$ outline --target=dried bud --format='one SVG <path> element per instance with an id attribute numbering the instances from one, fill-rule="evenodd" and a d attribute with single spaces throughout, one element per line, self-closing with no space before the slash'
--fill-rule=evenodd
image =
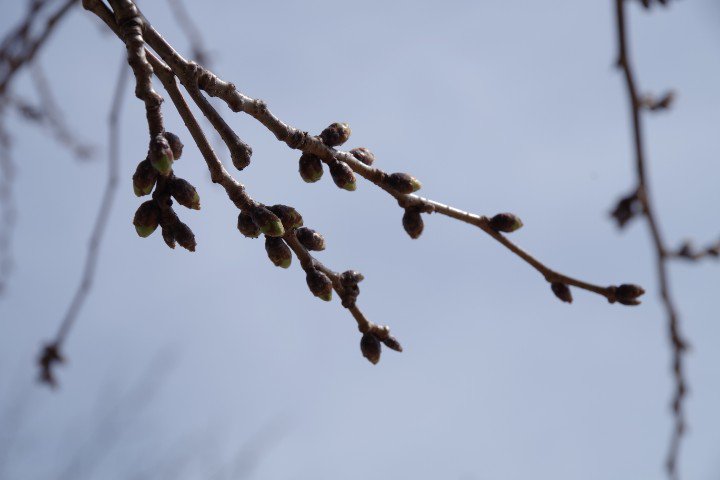
<path id="1" fill-rule="evenodd" d="M 611 214 L 611 215 L 616 221 L 619 228 L 624 227 L 639 211 L 641 207 L 637 193 L 635 191 L 629 195 L 620 199 Z"/>
<path id="2" fill-rule="evenodd" d="M 690 241 L 685 241 L 678 250 L 676 254 L 677 256 L 685 258 L 692 259 L 695 257 L 695 249 Z"/>
<path id="3" fill-rule="evenodd" d="M 394 190 L 402 194 L 409 194 L 419 190 L 422 186 L 420 182 L 417 179 L 406 173 L 393 173 L 387 177 L 388 186 Z"/>
<path id="4" fill-rule="evenodd" d="M 181 178 L 172 178 L 169 183 L 169 193 L 182 205 L 191 209 L 200 210 L 200 198 L 195 188 L 187 181 Z"/>
<path id="5" fill-rule="evenodd" d="M 180 159 L 182 155 L 184 146 L 179 137 L 175 133 L 165 131 L 163 135 L 167 141 L 172 151 L 173 156 L 174 160 Z"/>
<path id="6" fill-rule="evenodd" d="M 192 231 L 187 225 L 180 221 L 178 221 L 172 225 L 172 233 L 174 237 L 178 244 L 189 251 L 194 252 L 197 244 L 194 235 Z"/>
<path id="7" fill-rule="evenodd" d="M 141 204 L 137 210 L 134 217 L 133 223 L 139 236 L 142 237 L 147 237 L 153 233 L 157 227 L 159 222 L 160 211 L 155 200 L 150 200 Z"/>
<path id="8" fill-rule="evenodd" d="M 316 296 L 326 301 L 330 301 L 332 298 L 332 282 L 325 274 L 314 268 L 312 268 L 306 271 L 306 282 L 311 292 Z"/>
<path id="9" fill-rule="evenodd" d="M 347 123 L 336 123 L 338 122 L 332 124 L 322 131 L 319 138 L 328 146 L 333 147 L 339 146 L 345 143 L 349 138 L 351 134 L 351 129 Z"/>
<path id="10" fill-rule="evenodd" d="M 273 213 L 265 207 L 258 205 L 249 212 L 253 221 L 259 228 L 260 232 L 270 236 L 277 237 L 284 235 L 284 229 L 281 220 Z"/>
<path id="11" fill-rule="evenodd" d="M 616 300 L 622 304 L 627 305 L 638 305 L 641 303 L 637 298 L 643 295 L 645 292 L 643 288 L 637 285 L 631 284 L 622 284 L 616 288 L 615 295 Z"/>
<path id="12" fill-rule="evenodd" d="M 268 209 L 276 215 L 280 219 L 285 230 L 288 231 L 303 225 L 303 221 L 302 217 L 294 208 L 284 205 L 279 204 L 268 207 Z"/>
<path id="13" fill-rule="evenodd" d="M 364 147 L 359 147 L 351 150 L 348 152 L 351 154 L 359 161 L 366 165 L 370 166 L 374 163 L 375 157 L 373 153 L 368 149 Z"/>
<path id="14" fill-rule="evenodd" d="M 672 91 L 668 91 L 660 98 L 656 100 L 650 108 L 650 109 L 654 111 L 659 110 L 664 110 L 669 109 L 674 101 L 675 97 L 675 93 Z"/>
<path id="15" fill-rule="evenodd" d="M 321 251 L 325 249 L 325 241 L 322 235 L 314 230 L 307 227 L 301 227 L 295 230 L 297 238 L 304 247 L 309 250 L 314 251 Z"/>
<path id="16" fill-rule="evenodd" d="M 162 175 L 166 175 L 171 172 L 174 159 L 173 154 L 167 139 L 161 134 L 159 134 L 151 141 L 150 148 L 150 152 L 149 156 L 153 167 Z"/>
<path id="17" fill-rule="evenodd" d="M 405 230 L 412 239 L 417 239 L 422 234 L 424 227 L 424 223 L 422 219 L 420 210 L 416 208 L 411 207 L 406 209 L 402 219 L 402 223 Z"/>
<path id="18" fill-rule="evenodd" d="M 299 160 L 299 172 L 303 180 L 308 183 L 313 183 L 318 181 L 322 177 L 323 171 L 322 162 L 320 158 L 312 154 L 307 153 L 303 153 Z"/>
<path id="19" fill-rule="evenodd" d="M 352 170 L 345 162 L 339 161 L 332 161 L 329 165 L 331 175 L 335 184 L 340 188 L 350 191 L 354 191 L 356 188 L 356 181 L 355 176 Z"/>
<path id="20" fill-rule="evenodd" d="M 282 239 L 283 238 L 266 236 L 265 239 L 265 248 L 268 256 L 275 266 L 287 268 L 291 265 L 292 258 L 292 254 L 290 249 Z"/>
<path id="21" fill-rule="evenodd" d="M 157 170 L 152 165 L 149 159 L 147 158 L 139 163 L 133 176 L 133 187 L 135 195 L 139 197 L 150 194 L 152 191 L 156 181 L 158 174 Z"/>
<path id="22" fill-rule="evenodd" d="M 353 270 L 349 270 L 344 272 L 340 275 L 340 283 L 345 287 L 356 285 L 363 280 L 364 280 L 364 276 L 359 272 Z"/>
<path id="23" fill-rule="evenodd" d="M 245 236 L 251 238 L 256 238 L 261 234 L 260 229 L 255 223 L 250 215 L 246 211 L 241 211 L 238 217 L 237 229 Z"/>
<path id="24" fill-rule="evenodd" d="M 361 339 L 360 345 L 361 351 L 364 357 L 369 360 L 372 364 L 376 364 L 379 362 L 381 354 L 381 344 L 377 337 L 370 333 L 364 333 Z"/>
<path id="25" fill-rule="evenodd" d="M 494 216 L 490 221 L 489 226 L 497 232 L 503 232 L 510 233 L 520 229 L 523 225 L 522 221 L 515 215 L 511 213 L 501 213 Z"/>
<path id="26" fill-rule="evenodd" d="M 396 338 L 392 336 L 389 336 L 383 340 L 382 341 L 385 345 L 386 346 L 391 349 L 398 352 L 402 352 L 403 350 L 402 346 Z"/>
<path id="27" fill-rule="evenodd" d="M 556 297 L 562 301 L 568 303 L 572 303 L 573 300 L 571 292 L 567 285 L 561 282 L 554 282 L 551 284 L 551 288 Z"/>
<path id="28" fill-rule="evenodd" d="M 57 382 L 53 372 L 52 368 L 55 363 L 64 363 L 65 360 L 59 351 L 58 345 L 54 343 L 45 345 L 38 361 L 41 370 L 40 373 L 40 381 L 47 384 L 53 388 L 57 386 Z"/>

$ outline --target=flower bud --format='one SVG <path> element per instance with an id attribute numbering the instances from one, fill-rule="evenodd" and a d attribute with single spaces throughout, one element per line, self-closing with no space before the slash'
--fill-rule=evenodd
<path id="1" fill-rule="evenodd" d="M 252 148 L 248 145 L 240 141 L 236 148 L 231 148 L 231 159 L 233 164 L 236 169 L 240 171 L 247 167 L 250 163 L 252 154 Z"/>
<path id="2" fill-rule="evenodd" d="M 179 160 L 183 152 L 183 148 L 184 146 L 179 137 L 175 133 L 165 131 L 163 134 L 168 143 L 173 155 L 174 160 Z"/>
<path id="3" fill-rule="evenodd" d="M 314 268 L 312 268 L 306 271 L 306 282 L 311 292 L 316 296 L 326 301 L 330 301 L 332 297 L 332 282 L 325 274 Z"/>
<path id="4" fill-rule="evenodd" d="M 338 122 L 332 124 L 322 131 L 319 138 L 328 146 L 333 147 L 339 146 L 345 143 L 349 138 L 351 134 L 351 129 L 347 123 L 336 123 Z"/>
<path id="5" fill-rule="evenodd" d="M 182 205 L 191 209 L 200 210 L 200 198 L 195 188 L 187 181 L 181 178 L 172 178 L 169 183 L 169 193 Z"/>
<path id="6" fill-rule="evenodd" d="M 152 165 L 160 174 L 165 175 L 169 174 L 172 169 L 172 165 L 174 160 L 173 153 L 167 139 L 161 134 L 159 134 L 151 141 L 149 157 Z"/>
<path id="7" fill-rule="evenodd" d="M 380 342 L 374 334 L 368 333 L 364 333 L 361 339 L 360 345 L 361 351 L 363 356 L 373 364 L 377 364 L 379 362 L 381 354 L 381 346 Z"/>
<path id="8" fill-rule="evenodd" d="M 282 239 L 283 238 L 266 236 L 265 239 L 265 248 L 269 258 L 276 267 L 288 268 L 291 264 L 292 258 L 292 254 L 290 249 Z"/>
<path id="9" fill-rule="evenodd" d="M 240 232 L 245 236 L 251 238 L 256 238 L 261 234 L 260 229 L 255 223 L 250 215 L 245 211 L 241 211 L 238 216 L 238 220 L 237 227 Z"/>
<path id="10" fill-rule="evenodd" d="M 264 206 L 258 205 L 249 212 L 253 222 L 259 227 L 260 232 L 270 236 L 277 237 L 284 235 L 284 230 L 282 222 L 277 216 Z"/>
<path id="11" fill-rule="evenodd" d="M 622 304 L 631 306 L 638 305 L 641 303 L 637 298 L 643 295 L 645 292 L 643 288 L 637 285 L 631 284 L 622 284 L 616 288 L 615 292 L 615 296 L 616 300 Z"/>
<path id="12" fill-rule="evenodd" d="M 178 244 L 189 251 L 194 252 L 197 244 L 194 234 L 190 228 L 185 224 L 179 220 L 174 224 L 172 226 L 172 232 L 174 237 Z"/>
<path id="13" fill-rule="evenodd" d="M 562 301 L 568 303 L 572 303 L 573 300 L 571 292 L 568 286 L 561 282 L 551 282 L 551 288 L 556 297 Z"/>
<path id="14" fill-rule="evenodd" d="M 520 229 L 523 225 L 522 221 L 515 215 L 511 213 L 501 213 L 496 215 L 490 219 L 489 226 L 497 232 L 503 232 L 510 233 Z"/>
<path id="15" fill-rule="evenodd" d="M 359 272 L 353 270 L 349 270 L 344 272 L 340 275 L 340 282 L 345 288 L 352 285 L 356 285 L 363 280 L 364 280 L 364 276 Z"/>
<path id="16" fill-rule="evenodd" d="M 303 153 L 299 160 L 299 172 L 303 180 L 308 183 L 313 183 L 318 181 L 323 176 L 323 171 L 322 162 L 320 158 L 312 154 L 307 153 Z"/>
<path id="17" fill-rule="evenodd" d="M 325 249 L 325 241 L 322 235 L 314 230 L 307 227 L 301 227 L 296 229 L 295 233 L 298 240 L 307 250 L 316 251 L 321 251 Z"/>
<path id="18" fill-rule="evenodd" d="M 157 227 L 159 222 L 160 211 L 155 200 L 150 200 L 141 204 L 137 210 L 134 217 L 133 224 L 135 225 L 136 231 L 140 237 L 147 237 L 153 233 Z"/>
<path id="19" fill-rule="evenodd" d="M 422 234 L 424 227 L 424 223 L 422 219 L 420 210 L 416 208 L 411 207 L 406 209 L 402 219 L 402 223 L 405 230 L 412 239 L 417 239 Z"/>
<path id="20" fill-rule="evenodd" d="M 389 336 L 383 340 L 382 341 L 385 345 L 386 346 L 391 349 L 398 352 L 402 352 L 403 350 L 402 346 L 396 338 L 392 336 Z"/>
<path id="21" fill-rule="evenodd" d="M 360 147 L 350 150 L 349 153 L 351 154 L 359 161 L 363 163 L 368 166 L 370 166 L 375 162 L 375 157 L 373 153 L 368 149 L 364 147 Z"/>
<path id="22" fill-rule="evenodd" d="M 176 245 L 175 237 L 174 237 L 172 228 L 168 225 L 162 225 L 161 230 L 163 239 L 169 248 L 174 249 Z"/>
<path id="23" fill-rule="evenodd" d="M 332 161 L 329 165 L 331 175 L 335 184 L 340 188 L 350 191 L 354 191 L 356 188 L 356 181 L 355 176 L 352 170 L 345 162 L 339 161 Z"/>
<path id="24" fill-rule="evenodd" d="M 302 217 L 294 208 L 284 205 L 279 204 L 268 207 L 266 207 L 280 219 L 285 230 L 288 231 L 303 225 L 303 221 Z"/>
<path id="25" fill-rule="evenodd" d="M 637 192 L 632 192 L 631 194 L 620 199 L 611 214 L 611 215 L 616 221 L 619 228 L 623 228 L 635 215 L 641 211 L 642 207 L 638 197 Z"/>
<path id="26" fill-rule="evenodd" d="M 420 189 L 422 185 L 417 179 L 406 173 L 393 173 L 387 177 L 388 186 L 399 193 L 404 194 L 410 194 Z"/>
<path id="27" fill-rule="evenodd" d="M 140 197 L 151 193 L 155 184 L 158 174 L 157 170 L 154 169 L 149 159 L 147 158 L 139 163 L 133 176 L 133 188 L 136 196 Z"/>

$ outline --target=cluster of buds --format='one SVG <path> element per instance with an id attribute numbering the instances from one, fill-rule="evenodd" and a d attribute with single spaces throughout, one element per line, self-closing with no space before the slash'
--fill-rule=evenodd
<path id="1" fill-rule="evenodd" d="M 339 160 L 333 159 L 328 164 L 331 176 L 334 182 L 339 188 L 351 191 L 356 190 L 356 180 L 354 172 L 346 163 Z M 299 172 L 303 180 L 308 183 L 314 183 L 321 179 L 323 172 L 322 160 L 318 156 L 308 153 L 303 153 L 299 160 Z M 325 145 L 333 148 L 344 144 L 349 138 L 351 134 L 351 129 L 347 123 L 341 123 L 335 122 L 323 130 L 318 137 Z M 360 149 L 355 149 L 360 156 L 371 163 L 375 158 L 369 150 L 362 148 Z"/>
<path id="2" fill-rule="evenodd" d="M 242 234 L 249 238 L 256 238 L 261 234 L 265 234 L 265 247 L 268 257 L 274 265 L 283 268 L 288 268 L 292 261 L 292 253 L 289 247 L 282 237 L 288 232 L 292 232 L 303 225 L 303 218 L 294 208 L 280 204 L 267 207 L 261 204 L 257 203 L 251 207 L 240 212 L 238 216 L 237 227 Z"/>
<path id="3" fill-rule="evenodd" d="M 374 325 L 374 328 L 362 334 L 360 344 L 360 348 L 363 356 L 373 364 L 377 364 L 380 359 L 382 351 L 382 344 L 394 351 L 403 352 L 402 346 L 395 337 L 391 336 L 388 326 L 379 327 Z"/>
<path id="4" fill-rule="evenodd" d="M 638 192 L 636 191 L 620 199 L 611 213 L 611 217 L 615 219 L 619 228 L 623 228 L 629 221 L 642 211 L 642 205 L 639 198 Z"/>
<path id="5" fill-rule="evenodd" d="M 163 239 L 170 248 L 174 248 L 176 243 L 191 251 L 195 251 L 196 241 L 192 230 L 178 218 L 172 207 L 171 196 L 181 205 L 194 210 L 200 210 L 200 199 L 195 187 L 185 180 L 174 175 L 172 165 L 182 156 L 183 145 L 178 136 L 167 131 L 152 138 L 147 158 L 139 163 L 133 176 L 133 188 L 137 197 L 153 194 L 153 198 L 141 204 L 134 215 L 133 223 L 139 236 L 148 238 L 160 225 Z"/>
<path id="6" fill-rule="evenodd" d="M 350 308 L 355 305 L 355 303 L 360 293 L 359 284 L 365 277 L 359 272 L 352 270 L 344 271 L 340 276 L 340 283 L 343 288 L 342 305 L 346 308 Z"/>

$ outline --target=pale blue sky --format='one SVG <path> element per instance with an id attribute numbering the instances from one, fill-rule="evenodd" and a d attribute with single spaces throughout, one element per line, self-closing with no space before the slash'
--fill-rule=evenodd
<path id="1" fill-rule="evenodd" d="M 78 281 L 86 243 L 105 180 L 105 156 L 82 165 L 36 129 L 12 120 L 19 171 L 15 192 L 20 211 L 14 245 L 16 266 L 7 297 L 0 300 L 0 389 L 4 406 L 21 397 L 28 407 L 6 476 L 11 479 L 51 478 L 80 449 L 93 445 L 92 428 L 107 400 L 132 387 L 166 351 L 176 362 L 145 408 L 126 407 L 117 421 L 128 424 L 120 443 L 88 478 L 122 478 L 149 461 L 163 461 L 179 442 L 191 444 L 181 456 L 196 462 L 174 478 L 206 478 L 209 467 L 231 458 L 239 446 L 273 430 L 252 479 L 312 479 L 660 479 L 671 426 L 669 352 L 646 227 L 638 221 L 619 233 L 606 215 L 611 205 L 634 184 L 625 90 L 614 64 L 614 27 L 611 1 L 495 2 L 484 1 L 236 2 L 187 2 L 215 59 L 216 71 L 248 95 L 264 99 L 282 120 L 316 133 L 333 121 L 348 121 L 354 131 L 348 146 L 369 146 L 385 171 L 409 171 L 423 181 L 426 196 L 481 213 L 516 212 L 526 225 L 512 238 L 556 269 L 601 284 L 636 282 L 649 290 L 641 307 L 625 308 L 576 290 L 573 305 L 560 304 L 538 274 L 473 228 L 436 216 L 428 218 L 422 239 L 412 242 L 400 227 L 401 212 L 390 197 L 364 181 L 353 194 L 337 189 L 328 178 L 308 186 L 297 176 L 297 156 L 251 118 L 222 109 L 232 126 L 255 150 L 252 166 L 236 176 L 260 202 L 293 204 L 328 243 L 320 258 L 334 269 L 356 268 L 366 274 L 359 303 L 373 321 L 389 324 L 406 349 L 404 353 L 385 352 L 377 367 L 362 359 L 355 322 L 336 301 L 329 305 L 310 296 L 298 265 L 285 272 L 269 264 L 261 241 L 245 239 L 235 229 L 237 211 L 209 180 L 202 160 L 170 104 L 166 104 L 167 127 L 185 139 L 186 151 L 175 172 L 198 186 L 204 209 L 178 212 L 197 234 L 197 253 L 168 249 L 157 235 L 139 240 L 130 222 L 140 201 L 132 194 L 130 175 L 147 150 L 143 104 L 128 94 L 122 121 L 122 182 L 108 230 L 94 292 L 65 348 L 71 362 L 59 370 L 61 389 L 53 393 L 33 384 L 38 347 L 53 334 Z M 720 135 L 720 8 L 714 0 L 695 0 L 646 13 L 630 8 L 632 48 L 641 87 L 651 91 L 678 90 L 676 108 L 647 120 L 650 174 L 663 230 L 674 245 L 689 236 L 705 244 L 720 235 Z M 720 474 L 720 383 L 719 264 L 712 262 L 696 266 L 672 265 L 672 284 L 693 350 L 687 358 L 689 430 L 680 458 L 683 478 L 716 479 Z M 105 119 L 123 47 L 78 7 L 40 57 L 70 123 L 81 137 L 102 147 L 106 139 Z M 188 45 L 163 1 L 143 1 L 144 13 L 184 53 Z M 25 2 L 1 1 L 0 32 L 17 20 Z M 14 83 L 18 92 L 33 92 L 25 74 Z"/>

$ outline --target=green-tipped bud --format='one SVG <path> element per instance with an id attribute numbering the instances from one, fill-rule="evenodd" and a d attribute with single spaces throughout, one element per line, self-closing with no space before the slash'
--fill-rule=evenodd
<path id="1" fill-rule="evenodd" d="M 503 232 L 510 233 L 520 229 L 523 225 L 522 221 L 515 215 L 511 213 L 499 213 L 490 219 L 489 226 L 497 232 Z"/>
<path id="2" fill-rule="evenodd" d="M 351 154 L 359 161 L 363 163 L 368 166 L 370 166 L 375 162 L 375 157 L 373 153 L 368 149 L 364 147 L 360 147 L 350 150 L 349 153 Z"/>
<path id="3" fill-rule="evenodd" d="M 572 303 L 573 299 L 570 289 L 567 285 L 561 282 L 551 282 L 551 288 L 556 297 L 562 301 L 568 303 Z"/>
<path id="4" fill-rule="evenodd" d="M 304 247 L 309 250 L 314 251 L 321 251 L 325 249 L 325 241 L 322 235 L 314 230 L 307 227 L 301 227 L 295 230 L 297 238 Z"/>
<path id="5" fill-rule="evenodd" d="M 175 133 L 165 131 L 163 135 L 167 141 L 172 152 L 174 160 L 180 159 L 182 155 L 184 146 L 179 137 Z"/>
<path id="6" fill-rule="evenodd" d="M 251 238 L 256 238 L 261 234 L 260 229 L 255 223 L 250 215 L 246 211 L 241 211 L 238 217 L 237 229 L 245 236 Z"/>
<path id="7" fill-rule="evenodd" d="M 412 239 L 417 239 L 422 234 L 424 227 L 424 223 L 422 219 L 420 209 L 410 207 L 405 209 L 405 212 L 402 219 L 402 223 L 405 230 Z"/>
<path id="8" fill-rule="evenodd" d="M 643 295 L 645 292 L 643 288 L 637 285 L 631 284 L 622 284 L 616 288 L 615 293 L 615 297 L 618 302 L 622 304 L 632 306 L 638 305 L 641 303 L 637 298 Z"/>
<path id="9" fill-rule="evenodd" d="M 389 336 L 383 340 L 382 341 L 385 345 L 386 346 L 391 349 L 398 352 L 402 352 L 403 350 L 402 346 L 396 338 L 392 336 Z"/>
<path id="10" fill-rule="evenodd" d="M 303 153 L 299 160 L 299 172 L 303 180 L 308 183 L 313 183 L 318 181 L 322 177 L 323 173 L 322 160 L 318 157 L 308 153 Z"/>
<path id="11" fill-rule="evenodd" d="M 150 200 L 141 204 L 137 210 L 133 219 L 133 223 L 139 236 L 143 237 L 147 237 L 153 233 L 159 224 L 160 211 L 155 200 Z"/>
<path id="12" fill-rule="evenodd" d="M 200 210 L 200 199 L 195 187 L 185 180 L 181 178 L 172 178 L 169 183 L 169 193 L 182 205 L 191 209 Z"/>
<path id="13" fill-rule="evenodd" d="M 347 123 L 339 123 L 337 122 L 332 124 L 322 131 L 319 138 L 328 146 L 333 147 L 339 146 L 345 143 L 350 138 L 351 130 Z"/>
<path id="14" fill-rule="evenodd" d="M 180 221 L 178 221 L 172 225 L 172 232 L 174 237 L 178 244 L 189 251 L 194 252 L 197 244 L 195 237 L 191 229 L 187 225 Z"/>
<path id="15" fill-rule="evenodd" d="M 316 296 L 326 301 L 330 301 L 332 298 L 332 282 L 325 274 L 314 268 L 312 268 L 306 271 L 306 282 L 311 292 Z"/>
<path id="16" fill-rule="evenodd" d="M 354 191 L 356 188 L 356 181 L 355 176 L 352 170 L 345 162 L 339 161 L 332 161 L 329 165 L 331 175 L 335 184 L 340 188 L 350 191 Z"/>
<path id="17" fill-rule="evenodd" d="M 152 166 L 162 175 L 167 175 L 171 172 L 174 159 L 172 150 L 167 139 L 162 134 L 158 134 L 151 142 L 150 147 L 150 153 L 149 155 Z"/>
<path id="18" fill-rule="evenodd" d="M 155 184 L 158 174 L 157 170 L 153 167 L 149 159 L 147 158 L 139 163 L 133 176 L 133 190 L 138 197 L 147 195 L 151 193 Z"/>
<path id="19" fill-rule="evenodd" d="M 340 283 L 345 287 L 356 285 L 363 280 L 364 280 L 364 276 L 359 272 L 353 270 L 349 270 L 344 272 L 340 275 Z"/>
<path id="20" fill-rule="evenodd" d="M 409 194 L 419 190 L 422 186 L 419 180 L 406 173 L 393 173 L 387 177 L 388 186 L 399 193 L 404 194 Z"/>
<path id="21" fill-rule="evenodd" d="M 374 365 L 378 363 L 380 359 L 382 347 L 380 342 L 376 336 L 371 333 L 364 333 L 361 339 L 360 345 L 361 351 L 363 356 Z"/>
<path id="22" fill-rule="evenodd" d="M 285 205 L 277 204 L 267 208 L 276 215 L 281 221 L 285 230 L 288 231 L 303 226 L 303 221 L 302 216 L 293 208 Z"/>
<path id="23" fill-rule="evenodd" d="M 283 225 L 281 221 L 277 216 L 264 206 L 258 206 L 253 208 L 250 214 L 253 221 L 259 228 L 261 233 L 275 237 L 281 237 L 285 233 Z"/>
<path id="24" fill-rule="evenodd" d="M 269 258 L 276 267 L 288 268 L 291 264 L 292 258 L 292 254 L 290 249 L 282 239 L 283 238 L 265 236 L 265 248 Z"/>

